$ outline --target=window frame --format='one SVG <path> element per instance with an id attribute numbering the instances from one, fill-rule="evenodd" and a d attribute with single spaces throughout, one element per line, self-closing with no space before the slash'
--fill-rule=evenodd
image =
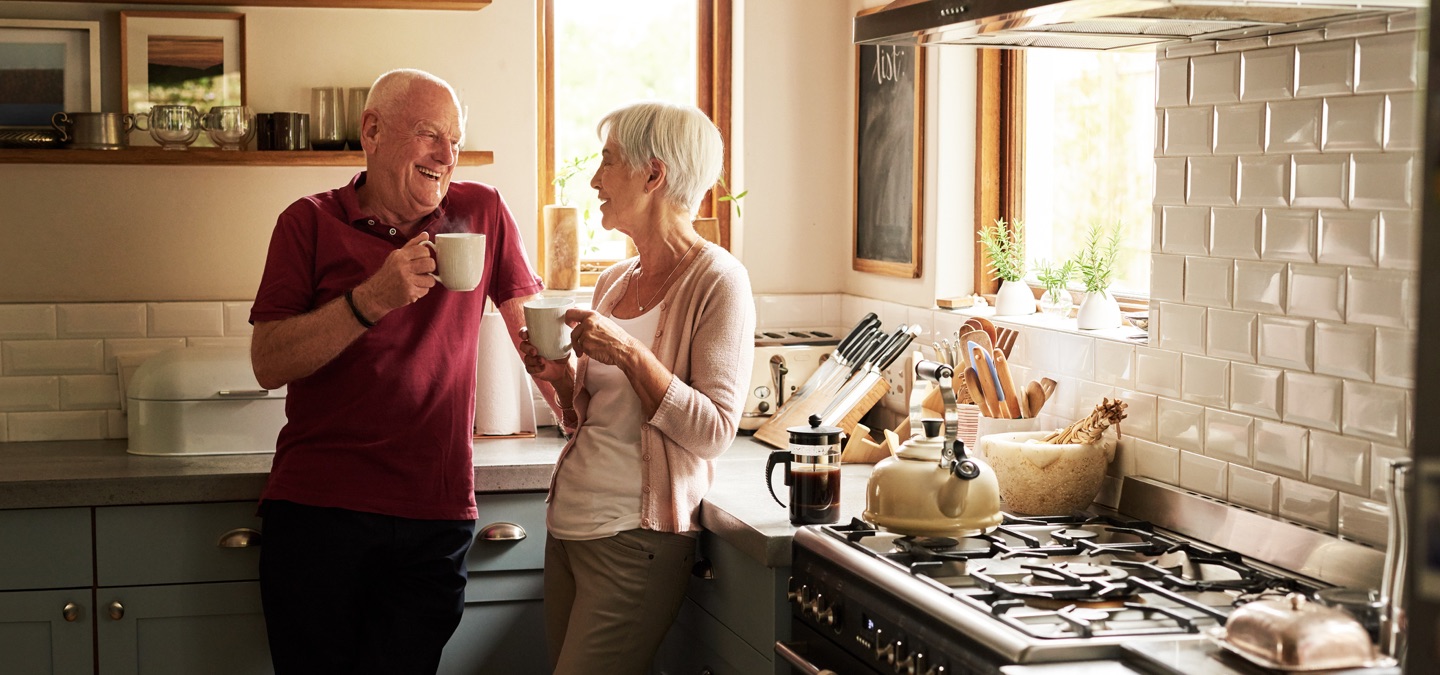
<path id="1" fill-rule="evenodd" d="M 730 175 L 732 149 L 731 132 L 733 0 L 694 0 L 697 4 L 697 100 L 693 102 L 714 121 L 724 142 L 722 178 Z M 537 148 L 539 156 L 536 221 L 537 243 L 536 267 L 543 277 L 546 265 L 543 208 L 555 200 L 555 145 L 554 0 L 537 1 L 537 93 L 540 127 Z M 731 208 L 721 208 L 720 195 L 711 189 L 702 200 L 697 217 L 717 219 L 719 244 L 727 250 L 731 249 Z M 618 260 L 583 260 L 580 281 L 581 287 L 592 287 L 601 271 Z"/>
<path id="2" fill-rule="evenodd" d="M 975 220 L 972 241 L 978 241 L 980 230 L 1003 215 L 1013 219 L 1024 219 L 1025 91 L 1025 51 L 1014 49 L 979 49 L 977 56 L 977 98 Z M 974 292 L 992 299 L 1000 284 L 987 273 L 991 263 L 983 247 L 976 244 L 974 248 Z M 1146 310 L 1150 303 L 1149 295 L 1113 293 L 1124 312 Z M 1026 280 L 1037 300 L 1043 293 L 1043 287 Z M 1084 294 L 1071 289 L 1073 299 L 1078 304 Z"/>

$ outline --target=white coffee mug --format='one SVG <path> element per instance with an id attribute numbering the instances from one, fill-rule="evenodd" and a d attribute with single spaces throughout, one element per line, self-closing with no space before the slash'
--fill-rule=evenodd
<path id="1" fill-rule="evenodd" d="M 421 243 L 432 248 L 437 259 L 437 274 L 430 275 L 449 289 L 455 291 L 472 291 L 479 285 L 483 275 L 485 265 L 486 239 L 485 234 L 465 233 L 443 233 L 435 235 L 435 242 L 425 241 Z"/>
<path id="2" fill-rule="evenodd" d="M 566 323 L 564 318 L 567 310 L 574 305 L 574 299 L 563 297 L 546 297 L 526 302 L 523 307 L 530 341 L 536 348 L 541 357 L 551 360 L 566 358 L 571 352 L 571 329 Z"/>

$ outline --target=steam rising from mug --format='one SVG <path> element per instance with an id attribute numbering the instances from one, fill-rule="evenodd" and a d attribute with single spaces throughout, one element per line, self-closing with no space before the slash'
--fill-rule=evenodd
<path id="1" fill-rule="evenodd" d="M 472 291 L 479 285 L 483 276 L 485 264 L 486 238 L 484 234 L 466 233 L 444 233 L 435 235 L 435 241 L 420 242 L 434 251 L 437 259 L 437 274 L 430 274 L 448 289 L 454 291 Z"/>

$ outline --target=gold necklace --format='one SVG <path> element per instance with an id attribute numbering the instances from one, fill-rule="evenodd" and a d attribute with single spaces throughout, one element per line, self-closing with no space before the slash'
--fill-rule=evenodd
<path id="1" fill-rule="evenodd" d="M 640 303 L 639 296 L 639 290 L 638 283 L 636 290 L 637 305 L 641 313 L 645 311 L 647 306 L 653 306 L 652 304 L 668 285 L 671 279 L 681 266 L 694 248 L 703 239 L 697 236 L 695 240 L 672 268 L 669 274 L 662 283 L 652 295 L 649 302 L 644 303 Z M 639 266 L 639 262 L 637 258 L 637 267 Z"/>

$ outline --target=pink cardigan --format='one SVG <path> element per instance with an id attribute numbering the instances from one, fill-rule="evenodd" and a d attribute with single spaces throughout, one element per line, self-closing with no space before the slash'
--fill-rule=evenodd
<path id="1" fill-rule="evenodd" d="M 641 423 L 642 494 L 641 528 L 678 534 L 698 530 L 698 509 L 714 478 L 714 462 L 735 439 L 754 357 L 755 310 L 747 272 L 738 260 L 722 248 L 708 242 L 667 293 L 651 351 L 674 376 L 654 416 Z M 633 265 L 629 259 L 612 266 L 599 276 L 593 298 L 594 309 L 608 317 L 626 290 Z M 582 356 L 577 361 L 573 420 L 568 414 L 563 424 L 572 437 L 561 452 L 549 486 L 553 494 L 558 468 L 575 445 L 574 431 L 586 422 L 589 398 L 582 384 L 590 359 Z"/>

